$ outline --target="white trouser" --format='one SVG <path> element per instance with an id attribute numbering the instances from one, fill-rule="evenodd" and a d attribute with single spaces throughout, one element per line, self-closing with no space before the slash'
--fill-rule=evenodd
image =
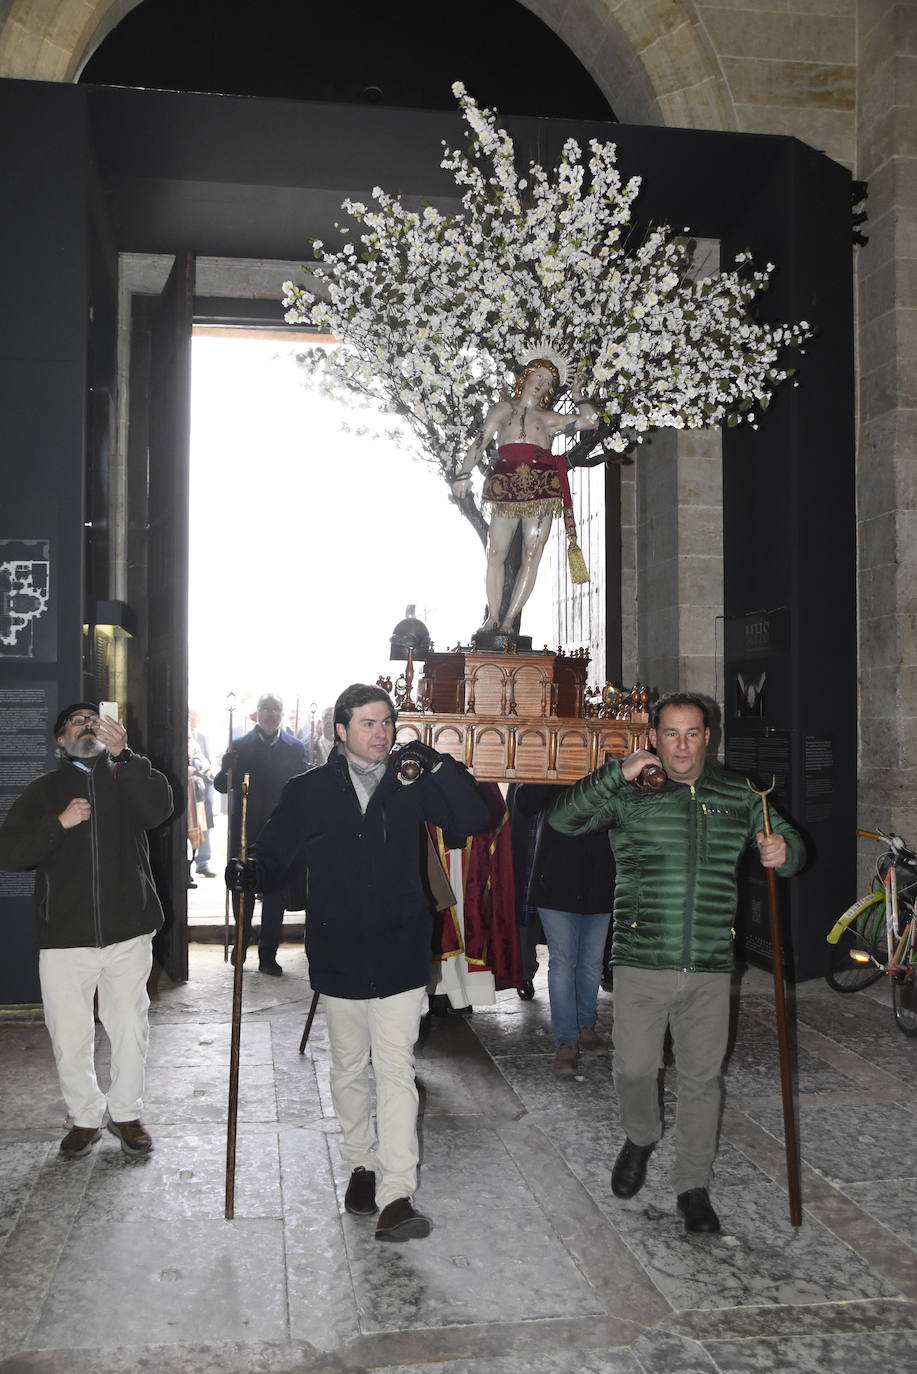
<path id="1" fill-rule="evenodd" d="M 52 1041 L 61 1091 L 73 1124 L 87 1129 L 101 1126 L 106 1110 L 115 1122 L 135 1121 L 141 1114 L 145 1064 L 149 1033 L 147 984 L 152 966 L 152 934 L 146 934 L 99 948 L 85 947 L 40 950 L 39 970 L 45 1022 Z M 94 1063 L 95 1028 L 93 1002 L 97 991 L 99 1018 L 109 1038 L 111 1049 L 111 1079 L 107 1098 L 98 1085 Z"/>
<path id="2" fill-rule="evenodd" d="M 331 1055 L 330 1085 L 333 1105 L 343 1133 L 341 1153 L 351 1170 L 360 1167 L 377 1172 L 376 1200 L 380 1210 L 396 1198 L 411 1197 L 416 1188 L 419 1153 L 416 1127 L 418 1104 L 413 1052 L 426 999 L 426 986 L 381 999 L 353 1000 L 323 995 Z M 376 1088 L 376 1128 L 373 1132 L 370 1060 Z"/>

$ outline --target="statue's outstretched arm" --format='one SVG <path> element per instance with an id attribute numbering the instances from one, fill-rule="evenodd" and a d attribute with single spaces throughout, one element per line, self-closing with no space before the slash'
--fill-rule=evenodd
<path id="1" fill-rule="evenodd" d="M 453 477 L 451 483 L 454 494 L 460 498 L 466 495 L 470 487 L 470 474 L 475 465 L 482 459 L 489 445 L 496 435 L 511 409 L 510 402 L 502 401 L 490 408 L 482 426 L 475 435 Z"/>

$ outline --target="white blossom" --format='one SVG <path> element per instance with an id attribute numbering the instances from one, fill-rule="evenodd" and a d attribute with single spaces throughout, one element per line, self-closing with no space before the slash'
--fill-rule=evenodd
<path id="1" fill-rule="evenodd" d="M 631 217 L 641 180 L 621 181 L 614 144 L 591 140 L 586 155 L 573 139 L 566 141 L 554 174 L 532 162 L 520 177 L 510 136 L 456 83 L 454 88 L 468 129 L 470 152 L 445 147 L 441 164 L 462 192 L 460 213 L 411 209 L 377 186 L 370 204 L 343 202 L 352 221 L 337 252 L 312 243 L 323 277 L 322 299 L 288 281 L 282 285 L 285 319 L 330 332 L 343 344 L 304 364 L 323 389 L 375 407 L 382 425 L 412 439 L 422 455 L 447 475 L 530 346 L 540 336 L 586 371 L 583 389 L 601 414 L 594 440 L 606 451 L 621 455 L 658 427 L 690 428 L 758 421 L 775 388 L 794 374 L 781 364 L 787 347 L 798 348 L 812 332 L 808 323 L 763 325 L 751 314 L 755 298 L 767 287 L 774 265 L 756 270 L 749 252 L 738 253 L 732 268 L 694 281 L 688 236 L 657 225 L 638 236 Z"/>

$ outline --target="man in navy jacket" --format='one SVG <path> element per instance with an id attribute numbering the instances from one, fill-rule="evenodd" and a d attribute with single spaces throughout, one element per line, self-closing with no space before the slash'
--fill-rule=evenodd
<path id="1" fill-rule="evenodd" d="M 340 694 L 334 712 L 336 747 L 324 765 L 290 781 L 254 848 L 250 865 L 229 864 L 226 881 L 238 890 L 257 885 L 267 892 L 304 873 L 307 893 L 306 945 L 312 989 L 322 993 L 330 1042 L 332 1100 L 343 1133 L 342 1154 L 351 1171 L 344 1208 L 357 1215 L 380 1214 L 375 1234 L 378 1240 L 401 1241 L 428 1236 L 431 1223 L 412 1207 L 419 1157 L 416 1124 L 418 1103 L 413 1054 L 430 974 L 433 912 L 425 882 L 427 821 L 460 836 L 484 831 L 491 825 L 488 810 L 465 768 L 421 743 L 409 743 L 396 757 L 409 757 L 421 775 L 409 782 L 390 765 L 396 710 L 381 688 L 356 683 Z M 376 1124 L 373 1130 L 370 1061 L 375 1082 Z"/>
<path id="2" fill-rule="evenodd" d="M 278 801 L 284 786 L 290 778 L 305 771 L 308 765 L 305 745 L 281 727 L 283 703 L 280 697 L 268 692 L 258 699 L 255 728 L 235 742 L 231 751 L 223 756 L 221 769 L 214 779 L 214 789 L 225 794 L 232 780 L 229 845 L 229 855 L 239 855 L 242 800 L 241 782 L 249 774 L 247 809 L 247 839 L 250 846 L 256 839 Z M 260 972 L 274 976 L 282 975 L 282 969 L 276 958 L 281 938 L 285 905 L 285 891 L 277 890 L 262 894 L 260 937 L 258 947 Z M 255 893 L 245 893 L 243 961 L 250 941 Z"/>

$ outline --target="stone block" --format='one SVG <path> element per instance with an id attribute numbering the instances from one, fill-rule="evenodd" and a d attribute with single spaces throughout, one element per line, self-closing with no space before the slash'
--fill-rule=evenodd
<path id="1" fill-rule="evenodd" d="M 853 171 L 856 163 L 856 117 L 854 111 L 838 111 L 805 107 L 782 107 L 737 102 L 735 106 L 740 132 L 771 134 L 798 138 Z"/>
<path id="2" fill-rule="evenodd" d="M 895 564 L 890 560 L 870 568 L 860 568 L 858 580 L 858 595 L 859 615 L 864 620 L 872 620 L 878 617 L 895 615 L 898 609 L 898 589 Z"/>
<path id="3" fill-rule="evenodd" d="M 897 312 L 892 310 L 866 319 L 861 324 L 859 344 L 862 358 L 869 360 L 870 366 L 883 365 L 894 360 L 898 345 L 898 335 Z"/>
<path id="4" fill-rule="evenodd" d="M 860 47 L 870 41 L 876 29 L 881 26 L 887 26 L 892 20 L 893 13 L 902 0 L 857 0 L 858 26 Z"/>
<path id="5" fill-rule="evenodd" d="M 905 606 L 917 605 L 917 557 L 917 510 L 904 508 L 898 511 L 896 520 L 897 542 L 896 550 L 899 569 L 899 579 L 907 569 L 912 575 L 902 584 L 899 596 L 900 603 Z"/>
<path id="6" fill-rule="evenodd" d="M 665 123 L 671 127 L 722 129 L 731 130 L 738 128 L 733 103 L 727 86 L 721 75 L 714 73 L 689 87 L 661 95 L 658 100 L 658 108 Z"/>
<path id="7" fill-rule="evenodd" d="M 910 609 L 901 609 L 898 614 L 896 625 L 897 647 L 897 661 L 899 665 L 917 665 L 917 613 Z"/>
<path id="8" fill-rule="evenodd" d="M 678 544 L 679 555 L 708 555 L 722 548 L 722 532 L 723 526 L 721 509 L 707 506 L 682 506 L 680 510 Z"/>
<path id="9" fill-rule="evenodd" d="M 753 58 L 723 58 L 723 69 L 737 103 L 792 107 L 811 107 L 853 111 L 856 107 L 856 67 L 842 64 L 794 62 L 771 62 Z"/>
<path id="10" fill-rule="evenodd" d="M 871 767 L 879 769 L 894 769 L 898 766 L 899 754 L 896 719 L 893 717 L 872 716 L 861 721 L 861 753 L 869 758 Z"/>
<path id="11" fill-rule="evenodd" d="M 896 667 L 886 665 L 874 667 L 864 667 L 860 674 L 860 693 L 859 712 L 860 716 L 894 716 L 897 712 L 899 671 Z"/>
<path id="12" fill-rule="evenodd" d="M 859 140 L 860 155 L 869 166 L 878 166 L 896 156 L 914 156 L 917 152 L 917 107 L 909 105 L 882 109 L 876 117 L 870 119 L 864 114 L 860 121 Z"/>
<path id="13" fill-rule="evenodd" d="M 646 71 L 659 98 L 677 91 L 694 89 L 716 74 L 713 56 L 706 44 L 701 42 L 697 31 L 686 18 L 662 37 L 657 33 L 645 48 L 638 48 Z"/>
<path id="14" fill-rule="evenodd" d="M 682 605 L 715 605 L 721 612 L 723 592 L 723 573 L 722 554 L 719 550 L 711 554 L 679 559 L 679 597 Z"/>
<path id="15" fill-rule="evenodd" d="M 680 655 L 677 661 L 677 681 L 676 690 L 697 693 L 718 704 L 720 717 L 722 714 L 722 702 L 717 701 L 716 693 L 722 681 L 722 661 L 713 655 L 696 655 Z"/>
<path id="16" fill-rule="evenodd" d="M 858 482 L 859 502 L 858 516 L 861 523 L 868 523 L 896 509 L 896 476 L 889 463 L 884 463 L 873 469 L 868 469 L 863 471 Z M 893 421 L 894 416 L 887 416 L 882 419 Z"/>
<path id="17" fill-rule="evenodd" d="M 680 41 L 685 41 L 684 28 L 690 26 L 683 9 L 664 0 L 618 0 L 609 7 L 613 10 L 615 19 L 631 44 L 638 53 L 657 43 L 666 43 L 677 31 Z"/>
<path id="18" fill-rule="evenodd" d="M 867 320 L 893 311 L 897 302 L 896 291 L 896 262 L 892 260 L 878 265 L 861 279 L 861 288 L 860 301 L 862 318 Z"/>
<path id="19" fill-rule="evenodd" d="M 679 622 L 678 650 L 681 655 L 714 656 L 717 650 L 717 617 L 722 613 L 720 608 L 710 605 L 686 605 L 681 608 Z"/>
<path id="20" fill-rule="evenodd" d="M 722 502 L 722 466 L 721 459 L 718 455 L 714 457 L 680 457 L 679 464 L 678 498 L 680 505 L 703 506 L 721 510 Z"/>
<path id="21" fill-rule="evenodd" d="M 899 661 L 897 617 L 893 614 L 868 619 L 860 618 L 860 650 L 861 662 L 875 666 L 886 666 L 897 667 Z"/>
<path id="22" fill-rule="evenodd" d="M 891 510 L 882 515 L 860 522 L 858 534 L 859 556 L 860 568 L 864 570 L 892 565 L 896 562 L 897 522 L 897 511 Z"/>
<path id="23" fill-rule="evenodd" d="M 785 61 L 842 64 L 850 65 L 856 62 L 856 24 L 854 16 L 773 11 L 766 3 L 757 11 L 707 6 L 702 7 L 703 19 L 714 47 L 720 56 L 752 57 L 780 62 Z"/>
<path id="24" fill-rule="evenodd" d="M 859 26 L 859 48 L 858 61 L 861 82 L 869 82 L 875 79 L 888 57 L 893 54 L 914 55 L 917 51 L 917 25 L 914 20 L 913 3 L 909 2 L 888 5 L 877 19 L 865 28 L 862 17 Z"/>
<path id="25" fill-rule="evenodd" d="M 868 420 L 895 409 L 898 403 L 899 389 L 898 369 L 894 360 L 861 374 L 859 392 L 860 412 L 863 419 Z"/>

